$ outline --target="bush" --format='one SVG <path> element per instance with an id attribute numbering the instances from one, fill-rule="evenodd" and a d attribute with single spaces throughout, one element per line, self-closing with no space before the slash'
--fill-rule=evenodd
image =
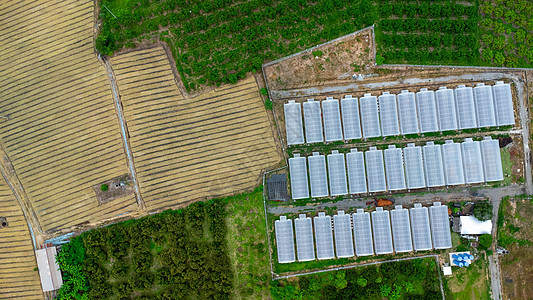
<path id="1" fill-rule="evenodd" d="M 484 250 L 488 249 L 492 245 L 493 239 L 492 240 L 492 235 L 488 234 L 484 234 L 479 237 L 479 244 L 481 249 Z"/>
<path id="2" fill-rule="evenodd" d="M 492 213 L 493 208 L 492 204 L 491 204 L 487 201 L 482 201 L 484 202 L 479 202 L 474 205 L 474 211 L 473 213 L 476 218 L 481 221 L 486 221 L 492 219 L 493 215 L 493 211 Z"/>
<path id="3" fill-rule="evenodd" d="M 268 96 L 268 90 L 265 88 L 261 88 L 260 90 L 260 94 L 266 96 Z"/>
<path id="4" fill-rule="evenodd" d="M 108 190 L 109 188 L 107 184 L 102 184 L 100 188 L 102 192 L 103 190 L 104 192 Z"/>
<path id="5" fill-rule="evenodd" d="M 273 109 L 273 105 L 271 100 L 267 98 L 264 103 L 266 109 L 271 110 Z"/>

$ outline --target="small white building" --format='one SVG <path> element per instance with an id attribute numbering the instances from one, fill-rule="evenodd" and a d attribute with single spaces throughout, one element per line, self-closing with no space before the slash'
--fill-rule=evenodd
<path id="1" fill-rule="evenodd" d="M 485 221 L 481 221 L 473 216 L 460 216 L 460 231 L 461 235 L 472 235 L 491 234 L 492 228 L 492 221 L 490 220 Z"/>
<path id="2" fill-rule="evenodd" d="M 449 276 L 452 275 L 452 270 L 451 266 L 443 266 L 443 273 L 445 276 Z"/>
<path id="3" fill-rule="evenodd" d="M 61 287 L 63 282 L 59 266 L 56 260 L 57 251 L 55 247 L 48 247 L 35 251 L 40 278 L 43 292 L 47 292 L 56 290 Z"/>

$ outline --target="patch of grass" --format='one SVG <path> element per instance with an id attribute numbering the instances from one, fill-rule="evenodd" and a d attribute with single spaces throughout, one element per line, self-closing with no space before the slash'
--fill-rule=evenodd
<path id="1" fill-rule="evenodd" d="M 484 254 L 480 253 L 477 259 L 467 268 L 462 268 L 454 267 L 452 276 L 445 278 L 446 282 L 446 298 L 452 299 L 463 300 L 477 299 L 484 300 L 482 299 L 490 300 L 490 282 L 488 279 L 488 263 Z"/>
<path id="2" fill-rule="evenodd" d="M 512 183 L 512 163 L 510 154 L 508 149 L 504 148 L 502 148 L 501 150 L 500 148 L 501 156 L 502 166 L 504 178 L 503 183 L 504 185 L 508 185 Z"/>

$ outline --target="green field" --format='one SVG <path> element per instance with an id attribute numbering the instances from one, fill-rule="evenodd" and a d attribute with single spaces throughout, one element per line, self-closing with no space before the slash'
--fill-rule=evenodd
<path id="1" fill-rule="evenodd" d="M 470 299 L 487 300 L 491 299 L 490 292 L 490 282 L 489 277 L 488 262 L 484 252 L 481 252 L 473 263 L 467 268 L 463 268 L 453 267 L 453 274 L 445 279 L 446 293 L 446 299 L 468 300 Z"/>
<path id="2" fill-rule="evenodd" d="M 462 65 L 532 66 L 533 25 L 530 17 L 533 4 L 528 1 L 482 1 L 478 0 L 460 1 L 438 1 L 336 0 L 315 1 L 299 0 L 202 0 L 196 1 L 174 0 L 155 1 L 149 0 L 101 0 L 100 5 L 101 30 L 96 40 L 96 48 L 107 56 L 121 49 L 136 47 L 146 41 L 162 40 L 170 45 L 179 72 L 186 88 L 191 91 L 203 85 L 212 85 L 224 82 L 234 82 L 245 76 L 246 72 L 259 70 L 264 62 L 274 60 L 347 34 L 371 25 L 376 25 L 377 63 L 445 64 Z M 492 41 L 486 36 L 496 36 Z M 501 15 L 502 8 L 507 11 Z"/>
<path id="3" fill-rule="evenodd" d="M 364 266 L 338 271 L 332 271 L 296 277 L 289 280 L 285 279 L 273 282 L 271 286 L 271 294 L 273 299 L 442 299 L 439 283 L 438 269 L 434 258 L 426 258 L 395 262 L 384 263 L 379 265 Z"/>

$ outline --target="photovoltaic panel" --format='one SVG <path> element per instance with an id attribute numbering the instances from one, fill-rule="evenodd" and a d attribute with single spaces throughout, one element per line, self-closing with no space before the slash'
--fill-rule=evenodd
<path id="1" fill-rule="evenodd" d="M 314 217 L 315 236 L 316 244 L 317 255 L 317 259 L 321 260 L 334 258 L 334 252 L 333 237 L 331 223 L 331 216 L 326 216 L 324 212 L 319 212 L 318 217 Z"/>
<path id="2" fill-rule="evenodd" d="M 476 108 L 476 114 L 479 128 L 486 127 L 491 127 L 497 125 L 496 121 L 492 91 L 491 86 L 487 86 L 482 83 L 478 83 L 474 89 L 474 100 Z"/>
<path id="3" fill-rule="evenodd" d="M 399 253 L 404 252 L 409 252 L 413 251 L 409 218 L 409 212 L 407 209 L 403 209 L 401 205 L 399 205 L 395 207 L 395 209 L 390 211 L 391 220 L 394 245 L 395 252 Z"/>
<path id="4" fill-rule="evenodd" d="M 441 186 L 445 185 L 444 168 L 442 158 L 442 153 L 440 145 L 436 145 L 432 142 L 428 142 L 423 148 L 423 155 L 424 169 L 426 177 L 426 185 L 429 187 L 434 187 Z"/>
<path id="5" fill-rule="evenodd" d="M 407 184 L 407 188 L 412 189 L 424 188 L 426 186 L 423 162 L 422 155 L 422 148 L 413 144 L 414 143 L 410 143 L 403 149 L 404 157 L 405 171 Z"/>
<path id="6" fill-rule="evenodd" d="M 400 128 L 402 135 L 411 134 L 415 134 L 419 133 L 418 120 L 415 94 L 406 90 L 402 90 L 400 94 L 397 95 L 398 108 L 399 112 Z"/>
<path id="7" fill-rule="evenodd" d="M 434 202 L 433 205 L 429 209 L 430 220 L 432 237 L 433 245 L 435 249 L 446 249 L 452 247 L 450 227 L 448 216 L 448 206 L 442 206 L 440 202 Z"/>
<path id="8" fill-rule="evenodd" d="M 490 137 L 485 137 L 481 142 L 482 160 L 484 169 L 485 181 L 490 182 L 495 181 L 499 181 L 503 180 L 503 172 L 501 158 L 501 154 L 498 140 L 494 140 Z"/>
<path id="9" fill-rule="evenodd" d="M 336 150 L 333 150 L 331 154 L 327 156 L 329 177 L 330 191 L 332 196 L 344 195 L 348 194 L 347 181 L 346 174 L 345 159 L 344 154 L 340 153 Z"/>
<path id="10" fill-rule="evenodd" d="M 370 214 L 362 209 L 358 209 L 357 212 L 352 215 L 353 219 L 353 226 L 354 234 L 355 248 L 357 256 L 366 256 L 374 254 Z"/>
<path id="11" fill-rule="evenodd" d="M 386 191 L 386 182 L 385 177 L 384 164 L 382 150 L 377 150 L 376 147 L 370 147 L 370 150 L 365 152 L 366 169 L 367 173 L 368 187 L 369 192 L 375 192 Z"/>
<path id="12" fill-rule="evenodd" d="M 435 101 L 434 92 L 426 89 L 428 88 L 421 88 L 420 92 L 416 93 L 417 107 L 420 130 L 421 133 L 431 132 L 435 132 L 439 131 L 437 113 L 436 103 Z"/>
<path id="13" fill-rule="evenodd" d="M 360 105 L 360 110 L 363 135 L 364 138 L 368 138 L 377 137 L 381 136 L 381 131 L 379 119 L 377 97 L 375 96 L 371 96 L 371 94 L 365 94 L 364 97 L 359 99 Z"/>
<path id="14" fill-rule="evenodd" d="M 344 211 L 338 211 L 337 215 L 334 215 L 334 222 L 335 242 L 337 258 L 354 257 L 354 246 L 353 242 L 352 235 L 351 223 L 350 214 L 344 214 Z"/>
<path id="15" fill-rule="evenodd" d="M 285 104 L 284 105 L 284 111 L 285 121 L 287 140 L 287 145 L 303 144 L 305 143 L 304 136 L 302 121 L 301 104 L 292 100 Z"/>
<path id="16" fill-rule="evenodd" d="M 470 138 L 466 138 L 464 142 L 461 144 L 465 177 L 466 183 L 480 183 L 484 182 L 484 178 L 483 167 L 482 163 L 480 141 L 474 141 Z"/>
<path id="17" fill-rule="evenodd" d="M 310 261 L 315 259 L 313 236 L 312 220 L 304 214 L 300 214 L 298 218 L 294 220 L 296 236 L 296 240 L 298 261 Z"/>
<path id="18" fill-rule="evenodd" d="M 393 246 L 389 213 L 388 211 L 383 211 L 383 207 L 377 207 L 376 211 L 372 212 L 372 224 L 374 240 L 375 248 L 375 253 L 379 255 L 393 253 Z"/>
<path id="19" fill-rule="evenodd" d="M 324 140 L 323 136 L 321 111 L 320 102 L 313 99 L 308 99 L 308 101 L 303 103 L 304 117 L 305 129 L 306 143 L 314 143 L 323 142 Z"/>
<path id="20" fill-rule="evenodd" d="M 458 125 L 459 129 L 477 128 L 476 110 L 475 107 L 473 95 L 473 90 L 471 87 L 467 87 L 463 85 L 459 85 L 455 90 L 456 108 L 458 120 Z"/>
<path id="21" fill-rule="evenodd" d="M 382 133 L 383 136 L 392 136 L 399 135 L 400 133 L 398 115 L 398 111 L 396 101 L 396 95 L 388 92 L 384 92 L 379 98 L 379 109 L 381 125 Z"/>
<path id="22" fill-rule="evenodd" d="M 446 182 L 447 185 L 459 185 L 465 183 L 462 155 L 461 146 L 459 143 L 454 143 L 453 140 L 446 140 L 444 145 L 442 145 L 443 158 Z"/>
<path id="23" fill-rule="evenodd" d="M 455 101 L 454 94 L 454 90 L 448 89 L 444 86 L 439 88 L 435 93 L 439 118 L 439 125 L 440 131 L 458 130 Z"/>
<path id="24" fill-rule="evenodd" d="M 401 190 L 406 188 L 404 169 L 403 158 L 401 149 L 397 148 L 393 145 L 389 145 L 388 149 L 384 150 L 385 163 L 386 173 L 387 186 L 389 191 Z"/>
<path id="25" fill-rule="evenodd" d="M 358 99 L 354 98 L 350 95 L 346 95 L 344 99 L 341 99 L 342 123 L 343 121 L 344 136 L 345 140 L 359 139 L 362 138 L 361 126 L 360 122 L 359 107 Z"/>
<path id="26" fill-rule="evenodd" d="M 322 101 L 322 106 L 324 122 L 324 128 L 325 138 L 326 142 L 337 141 L 343 140 L 343 135 L 342 131 L 341 118 L 339 103 L 338 99 L 329 99 Z"/>
<path id="27" fill-rule="evenodd" d="M 346 154 L 346 159 L 348 175 L 349 191 L 352 194 L 356 194 L 367 193 L 367 184 L 366 180 L 365 167 L 364 156 L 363 152 L 358 152 L 357 149 L 351 149 L 351 152 Z"/>
<path id="28" fill-rule="evenodd" d="M 328 187 L 327 175 L 326 170 L 326 163 L 325 156 L 321 155 L 317 152 L 313 152 L 313 155 L 308 157 L 309 170 L 309 174 L 311 187 L 311 197 L 324 197 L 329 196 Z"/>
<path id="29" fill-rule="evenodd" d="M 281 216 L 280 219 L 275 221 L 275 229 L 278 260 L 279 263 L 290 263 L 295 261 L 294 240 L 292 221 L 291 219 L 286 219 L 286 216 Z"/>
<path id="30" fill-rule="evenodd" d="M 292 199 L 302 199 L 309 198 L 308 176 L 307 169 L 306 158 L 302 157 L 298 154 L 294 154 L 294 158 L 289 158 L 289 166 L 291 186 Z"/>
<path id="31" fill-rule="evenodd" d="M 511 88 L 510 84 L 505 84 L 501 81 L 497 81 L 496 84 L 492 87 L 497 123 L 498 126 L 511 125 L 515 124 L 513 104 Z"/>
<path id="32" fill-rule="evenodd" d="M 428 208 L 424 207 L 419 203 L 415 203 L 413 208 L 410 209 L 410 214 L 412 234 L 413 243 L 415 251 L 424 251 L 433 249 L 430 229 L 429 216 L 428 212 Z"/>

